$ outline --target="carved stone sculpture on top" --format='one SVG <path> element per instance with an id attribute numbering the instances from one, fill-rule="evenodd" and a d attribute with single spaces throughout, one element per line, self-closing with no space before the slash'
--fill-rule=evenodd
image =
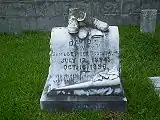
<path id="1" fill-rule="evenodd" d="M 73 34 L 77 34 L 78 32 L 78 36 L 80 39 L 84 39 L 88 36 L 92 37 L 96 35 L 96 36 L 103 37 L 103 33 L 101 32 L 107 32 L 109 28 L 109 26 L 108 24 L 90 16 L 87 16 L 87 14 L 79 9 L 77 8 L 73 8 L 69 9 L 69 14 L 68 27 L 68 31 L 71 35 Z M 103 87 L 118 85 L 120 85 L 119 72 L 115 65 L 110 71 L 106 70 L 95 75 L 92 80 L 85 82 L 72 85 L 66 86 L 65 85 L 61 87 L 56 88 L 52 87 L 53 84 L 51 83 L 49 88 L 48 91 L 48 95 L 55 93 L 60 93 L 58 92 L 52 92 L 55 91 L 63 91 L 72 90 L 87 89 L 91 89 Z M 89 27 L 92 28 L 99 29 L 91 32 L 89 28 Z M 104 90 L 103 95 L 105 92 Z M 88 35 L 90 33 L 92 34 Z"/>
<path id="2" fill-rule="evenodd" d="M 82 11 L 78 8 L 72 8 L 70 9 L 69 10 L 69 15 L 68 28 L 68 32 L 72 34 L 77 33 L 78 33 L 78 37 L 81 39 L 85 39 L 86 38 L 88 34 L 88 30 L 87 27 L 90 27 L 95 28 L 103 32 L 109 31 L 108 30 L 109 26 L 106 22 L 102 22 L 102 21 L 92 17 L 88 15 L 84 12 Z"/>

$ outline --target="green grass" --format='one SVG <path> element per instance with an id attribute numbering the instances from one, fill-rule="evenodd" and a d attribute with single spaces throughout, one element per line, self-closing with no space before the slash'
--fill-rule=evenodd
<path id="1" fill-rule="evenodd" d="M 124 120 L 122 119 L 131 120 L 160 120 L 160 99 L 154 91 L 152 83 L 148 79 L 147 77 L 152 76 L 160 76 L 160 26 L 157 26 L 156 33 L 141 33 L 138 26 L 120 26 L 121 51 L 122 63 L 122 68 L 123 84 L 128 101 L 128 107 L 124 113 L 116 113 L 104 111 L 76 111 L 68 113 L 64 112 L 48 113 L 40 110 L 39 99 L 45 83 L 47 77 L 49 64 L 49 43 L 50 35 L 49 33 L 33 32 L 26 32 L 20 35 L 16 35 L 0 34 L 0 100 L 0 120 L 7 119 L 12 120 L 17 119 L 24 120 L 22 119 L 37 120 L 54 120 L 56 119 L 61 120 L 66 119 L 70 120 L 74 119 L 79 120 L 97 120 L 101 119 L 110 120 Z"/>

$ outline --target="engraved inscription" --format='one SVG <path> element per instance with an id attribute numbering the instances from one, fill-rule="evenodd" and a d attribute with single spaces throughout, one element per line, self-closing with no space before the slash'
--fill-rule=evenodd
<path id="1" fill-rule="evenodd" d="M 107 82 L 109 86 L 112 84 L 116 85 L 115 86 L 119 84 L 119 80 L 117 78 L 115 82 L 111 82 L 107 79 L 115 77 L 113 74 L 111 77 L 104 77 L 103 74 L 107 74 L 110 71 L 112 71 L 113 67 L 118 67 L 119 65 L 119 53 L 117 45 L 118 47 L 118 42 L 112 42 L 115 41 L 110 39 L 113 37 L 106 33 L 103 33 L 100 35 L 92 29 L 89 32 L 89 36 L 84 39 L 79 39 L 78 36 L 68 34 L 68 30 L 64 28 L 64 34 L 61 35 L 61 39 L 58 39 L 58 36 L 55 34 L 51 34 L 53 35 L 55 39 L 51 41 L 51 49 L 50 53 L 51 57 L 50 61 L 52 64 L 51 63 L 50 82 L 51 86 L 49 89 L 49 91 L 53 89 L 58 90 L 62 89 L 62 91 L 67 87 L 74 87 L 78 85 L 85 85 L 85 89 L 87 89 L 87 85 L 91 85 L 95 81 L 101 80 L 105 82 L 105 78 L 107 80 L 110 82 Z M 95 90 L 96 88 L 88 92 L 84 90 L 80 90 L 81 87 L 77 88 L 79 89 L 73 92 L 73 94 L 78 95 L 82 94 L 87 95 L 91 93 L 92 94 L 101 94 L 106 95 L 111 94 L 113 90 L 109 90 L 109 94 L 107 88 Z M 96 91 L 98 92 L 93 92 Z"/>
<path id="2" fill-rule="evenodd" d="M 53 81 L 55 84 L 64 82 L 65 84 L 70 83 L 75 84 L 73 83 L 77 83 L 77 81 L 82 82 L 83 80 L 86 81 L 90 81 L 92 76 L 94 76 L 94 73 L 97 71 L 104 71 L 109 68 L 107 67 L 107 63 L 111 62 L 112 60 L 111 56 L 112 56 L 119 53 L 117 51 L 113 52 L 112 50 L 108 49 L 103 49 L 105 48 L 104 43 L 102 44 L 103 40 L 104 41 L 103 37 L 99 37 L 101 38 L 84 39 L 86 40 L 76 39 L 77 40 L 72 39 L 67 42 L 68 46 L 74 48 L 73 50 L 65 51 L 52 51 L 51 50 L 53 61 L 55 57 L 59 58 L 57 59 L 60 64 L 61 68 L 65 73 L 56 73 L 54 78 Z M 72 72 L 74 71 L 77 71 L 77 73 Z"/>
<path id="3" fill-rule="evenodd" d="M 96 110 L 103 110 L 107 108 L 107 104 L 77 104 L 73 107 L 76 109 L 83 109 Z"/>

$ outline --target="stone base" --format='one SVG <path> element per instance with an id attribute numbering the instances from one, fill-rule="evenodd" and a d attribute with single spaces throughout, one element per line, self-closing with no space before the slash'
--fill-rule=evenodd
<path id="1" fill-rule="evenodd" d="M 40 102 L 41 109 L 46 111 L 51 112 L 58 110 L 68 111 L 73 110 L 102 110 L 119 111 L 124 111 L 127 105 L 127 101 L 126 97 L 118 96 L 79 96 L 59 95 L 51 97 L 47 96 L 47 89 L 46 85 L 41 97 Z"/>
<path id="2" fill-rule="evenodd" d="M 159 93 L 160 96 L 160 76 L 157 77 L 149 77 L 149 78 L 152 82 L 155 88 L 155 90 L 158 94 Z"/>

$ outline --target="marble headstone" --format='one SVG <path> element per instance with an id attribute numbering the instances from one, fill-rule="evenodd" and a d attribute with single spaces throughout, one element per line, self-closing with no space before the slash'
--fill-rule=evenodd
<path id="1" fill-rule="evenodd" d="M 154 32 L 156 27 L 156 23 L 157 11 L 156 9 L 145 9 L 141 11 L 141 15 L 140 28 L 141 32 Z"/>
<path id="2" fill-rule="evenodd" d="M 160 76 L 156 76 L 158 77 L 149 77 L 149 78 L 152 82 L 154 86 L 155 90 L 159 95 L 160 97 Z"/>
<path id="3" fill-rule="evenodd" d="M 119 37 L 119 32 L 117 26 L 109 26 L 109 32 L 102 32 L 96 29 L 89 28 L 89 33 L 88 37 L 83 40 L 78 38 L 76 34 L 72 35 L 68 33 L 68 29 L 65 27 L 56 27 L 52 29 L 50 43 L 50 64 L 48 77 L 40 100 L 41 109 L 51 112 L 57 110 L 102 110 L 121 111 L 125 110 L 127 104 L 127 100 L 124 94 L 123 88 L 122 87 L 120 74 L 121 68 L 120 64 Z"/>

